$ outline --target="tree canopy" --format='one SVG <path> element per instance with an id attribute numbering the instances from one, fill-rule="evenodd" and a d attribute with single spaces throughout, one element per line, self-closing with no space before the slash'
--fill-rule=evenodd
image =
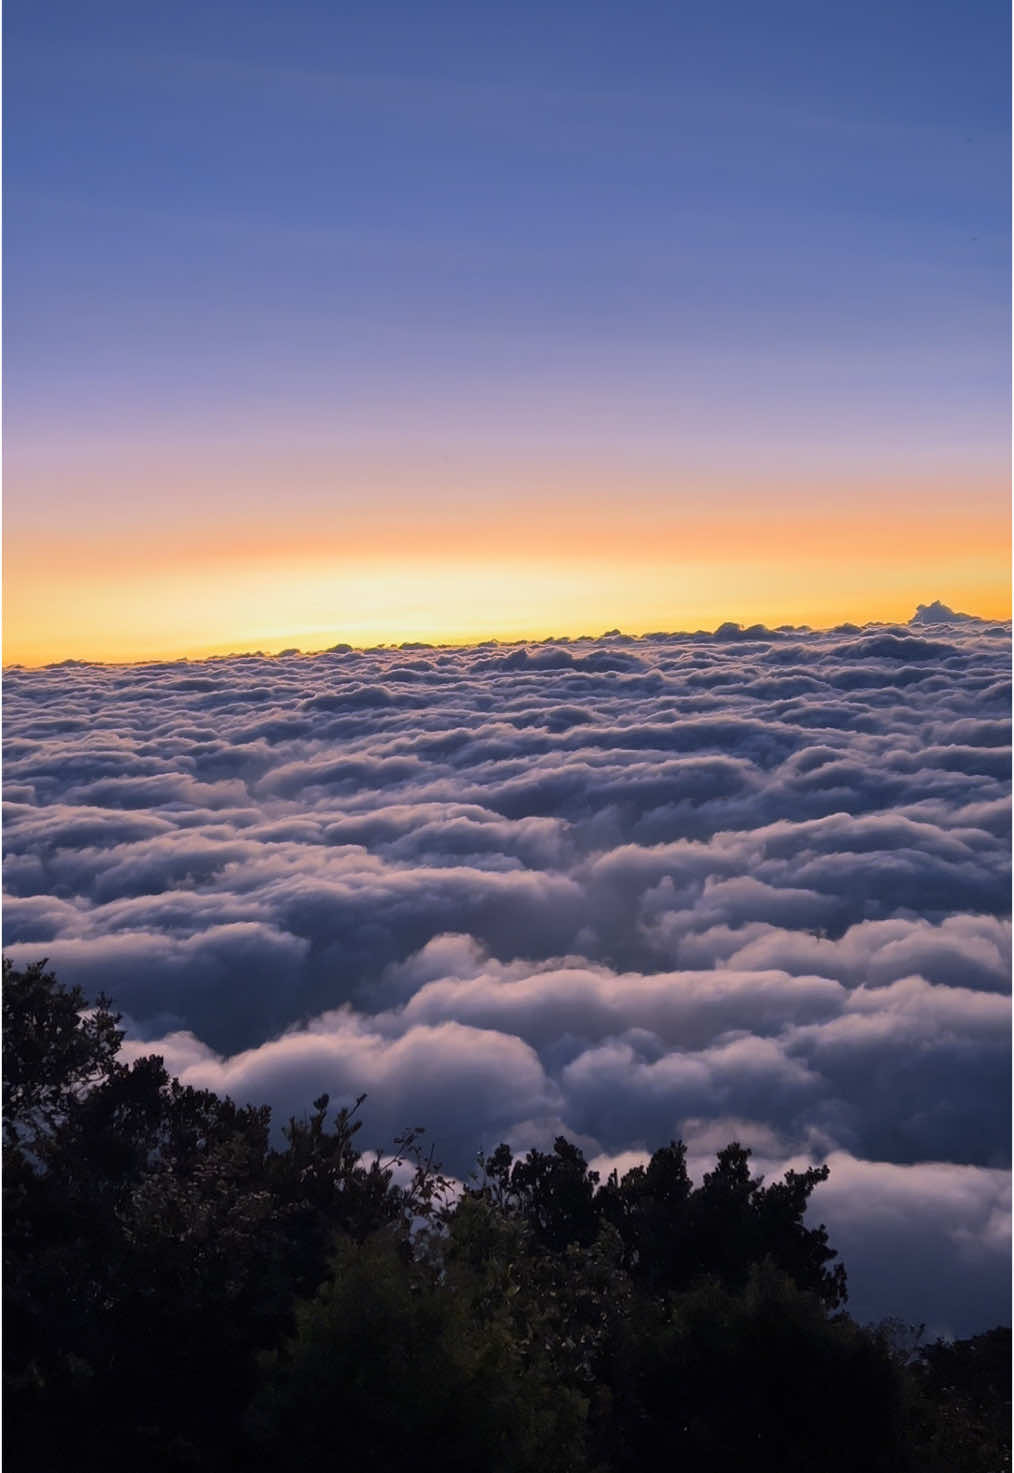
<path id="1" fill-rule="evenodd" d="M 45 1467 L 280 1470 L 357 1455 L 375 1469 L 483 1469 L 495 1473 L 619 1473 L 662 1458 L 689 1469 L 870 1470 L 1009 1468 L 1009 1330 L 902 1352 L 891 1327 L 860 1327 L 846 1314 L 846 1276 L 824 1228 L 806 1222 L 811 1195 L 828 1174 L 823 1165 L 767 1183 L 751 1173 L 749 1150 L 733 1141 L 695 1187 L 682 1142 L 664 1144 L 644 1165 L 602 1181 L 571 1141 L 518 1157 L 501 1144 L 465 1184 L 449 1184 L 412 1130 L 383 1155 L 358 1150 L 360 1100 L 333 1110 L 326 1095 L 274 1137 L 269 1111 L 181 1085 L 155 1056 L 122 1062 L 120 1020 L 105 997 L 92 1006 L 39 963 L 20 970 L 3 964 L 5 1448 L 14 1470 Z"/>

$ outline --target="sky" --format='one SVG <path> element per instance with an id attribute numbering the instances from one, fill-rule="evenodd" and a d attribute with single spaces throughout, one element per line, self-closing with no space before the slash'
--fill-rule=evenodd
<path id="1" fill-rule="evenodd" d="M 4 660 L 28 664 L 305 646 L 713 627 L 723 620 L 808 623 L 901 619 L 932 598 L 992 618 L 1009 616 L 1009 16 L 1003 3 L 711 4 L 345 4 L 240 0 L 159 7 L 107 0 L 6 4 Z"/>

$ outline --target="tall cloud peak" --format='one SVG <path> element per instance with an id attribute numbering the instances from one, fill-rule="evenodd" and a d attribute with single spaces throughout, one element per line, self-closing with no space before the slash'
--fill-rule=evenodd
<path id="1" fill-rule="evenodd" d="M 965 622 L 978 624 L 985 622 L 977 616 L 953 610 L 938 599 L 929 604 L 918 604 L 916 612 L 909 621 L 910 625 Z"/>

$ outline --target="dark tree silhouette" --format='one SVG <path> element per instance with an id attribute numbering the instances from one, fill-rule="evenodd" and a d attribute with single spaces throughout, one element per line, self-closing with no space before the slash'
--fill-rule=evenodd
<path id="1" fill-rule="evenodd" d="M 994 1473 L 1009 1466 L 1010 1330 L 917 1349 L 917 1338 L 859 1327 L 844 1313 L 845 1275 L 823 1228 L 806 1226 L 805 1213 L 827 1167 L 789 1173 L 768 1185 L 750 1173 L 750 1152 L 732 1142 L 695 1187 L 681 1142 L 660 1148 L 644 1166 L 602 1182 L 571 1141 L 518 1158 L 501 1145 L 455 1196 L 412 1130 L 384 1158 L 357 1150 L 360 1101 L 334 1111 L 324 1095 L 272 1140 L 270 1111 L 181 1085 L 154 1055 L 122 1063 L 120 1021 L 105 998 L 91 1009 L 77 988 L 63 988 L 42 963 L 21 969 L 3 965 L 4 1447 L 14 1473 L 42 1468 L 207 1473 L 238 1469 L 278 1473 L 310 1460 L 347 1461 L 353 1447 L 375 1469 L 487 1469 L 494 1473 L 615 1473 L 663 1462 L 693 1469 L 898 1473 Z"/>
<path id="2" fill-rule="evenodd" d="M 939 1340 L 921 1350 L 915 1371 L 923 1400 L 916 1418 L 923 1444 L 923 1465 L 931 1473 L 990 1473 L 1011 1467 L 1011 1328 L 1000 1327 L 957 1342 Z"/>
<path id="3" fill-rule="evenodd" d="M 560 1137 L 551 1154 L 535 1150 L 516 1160 L 504 1144 L 482 1161 L 483 1180 L 480 1188 L 504 1210 L 524 1217 L 542 1249 L 557 1254 L 571 1244 L 589 1247 L 605 1221 L 614 1226 L 623 1244 L 623 1265 L 637 1284 L 657 1293 L 688 1287 L 702 1277 L 713 1276 L 730 1285 L 744 1287 L 753 1267 L 769 1259 L 802 1289 L 816 1294 L 830 1310 L 846 1300 L 846 1273 L 829 1244 L 825 1226 L 807 1227 L 803 1219 L 813 1190 L 828 1177 L 827 1166 L 787 1172 L 782 1180 L 768 1186 L 749 1172 L 750 1151 L 733 1142 L 718 1154 L 716 1166 L 695 1190 L 686 1170 L 686 1147 L 677 1141 L 655 1152 L 648 1163 L 600 1185 L 598 1174 L 590 1170 L 579 1148 Z"/>

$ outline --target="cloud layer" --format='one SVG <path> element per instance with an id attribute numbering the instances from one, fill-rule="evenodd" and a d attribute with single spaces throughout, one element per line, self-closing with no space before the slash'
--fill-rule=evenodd
<path id="1" fill-rule="evenodd" d="M 322 1089 L 341 1099 L 368 1090 L 367 1128 L 378 1141 L 406 1125 L 425 1124 L 449 1167 L 464 1172 L 478 1149 L 505 1138 L 525 1147 L 566 1131 L 593 1156 L 616 1159 L 682 1134 L 703 1155 L 735 1133 L 771 1166 L 818 1154 L 834 1168 L 815 1204 L 849 1263 L 856 1311 L 906 1314 L 958 1332 L 1005 1319 L 1009 1207 L 1010 626 L 934 623 L 931 633 L 878 625 L 823 633 L 724 626 L 713 635 L 610 636 L 537 645 L 349 650 L 116 667 L 69 665 L 6 674 L 6 948 L 17 962 L 47 955 L 63 980 L 110 993 L 129 1019 L 134 1048 L 157 1046 L 182 1078 L 297 1113 Z"/>

